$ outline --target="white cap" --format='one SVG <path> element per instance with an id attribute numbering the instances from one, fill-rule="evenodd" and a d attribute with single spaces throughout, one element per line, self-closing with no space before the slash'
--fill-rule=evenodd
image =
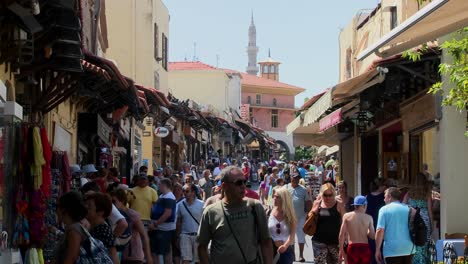
<path id="1" fill-rule="evenodd" d="M 77 164 L 73 164 L 71 165 L 70 166 L 70 170 L 71 174 L 79 173 L 83 172 L 82 171 L 79 165 Z"/>
<path id="2" fill-rule="evenodd" d="M 82 172 L 86 173 L 90 173 L 97 172 L 96 168 L 95 168 L 94 164 L 86 164 L 88 165 L 84 165 L 82 171 Z"/>

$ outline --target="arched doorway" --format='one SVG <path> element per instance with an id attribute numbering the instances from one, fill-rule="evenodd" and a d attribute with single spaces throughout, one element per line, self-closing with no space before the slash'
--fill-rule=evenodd
<path id="1" fill-rule="evenodd" d="M 284 157 L 289 160 L 291 156 L 291 153 L 288 146 L 285 142 L 280 140 L 276 140 L 276 145 L 274 151 L 274 155 L 276 159 L 281 159 L 279 158 Z"/>

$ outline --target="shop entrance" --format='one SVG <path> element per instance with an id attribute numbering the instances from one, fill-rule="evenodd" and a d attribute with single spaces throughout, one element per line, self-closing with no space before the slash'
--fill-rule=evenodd
<path id="1" fill-rule="evenodd" d="M 369 136 L 363 137 L 361 143 L 362 143 L 361 160 L 361 193 L 365 195 L 372 191 L 371 184 L 378 175 L 379 140 L 378 135 L 374 134 Z"/>

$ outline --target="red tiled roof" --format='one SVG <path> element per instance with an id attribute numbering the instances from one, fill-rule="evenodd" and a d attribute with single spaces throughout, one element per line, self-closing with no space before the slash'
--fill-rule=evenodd
<path id="1" fill-rule="evenodd" d="M 169 71 L 197 70 L 222 70 L 228 74 L 240 74 L 242 78 L 241 82 L 243 86 L 244 85 L 257 86 L 262 87 L 281 88 L 294 89 L 300 92 L 304 91 L 306 89 L 277 81 L 256 76 L 234 70 L 230 69 L 225 69 L 217 68 L 207 64 L 198 61 L 196 62 L 169 62 Z"/>
<path id="2" fill-rule="evenodd" d="M 169 66 L 169 71 L 191 70 L 217 70 L 217 68 L 207 64 L 198 61 L 196 62 L 169 62 L 168 68 Z"/>
<path id="3" fill-rule="evenodd" d="M 299 91 L 300 92 L 305 91 L 305 89 L 297 86 L 295 86 L 277 81 L 260 77 L 241 72 L 237 72 L 241 75 L 242 78 L 241 83 L 242 81 L 242 85 L 257 86 L 264 87 L 281 88 L 294 89 Z"/>

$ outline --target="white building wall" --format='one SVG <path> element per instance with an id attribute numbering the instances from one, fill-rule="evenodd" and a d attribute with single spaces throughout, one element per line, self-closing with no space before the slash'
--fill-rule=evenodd
<path id="1" fill-rule="evenodd" d="M 239 74 L 230 74 L 229 76 L 228 91 L 227 89 L 228 99 L 228 105 L 231 109 L 236 110 L 239 114 L 240 112 L 241 98 L 241 78 Z"/>
<path id="2" fill-rule="evenodd" d="M 196 70 L 192 71 L 186 70 L 181 70 L 179 71 L 169 71 L 169 92 L 173 94 L 177 98 L 183 100 L 189 99 L 203 105 L 211 105 L 220 113 L 224 113 L 224 118 L 228 118 L 230 116 L 225 113 L 229 113 L 229 96 L 228 92 L 229 88 L 229 77 L 223 70 Z"/>
<path id="3" fill-rule="evenodd" d="M 276 140 L 280 140 L 286 143 L 287 144 L 291 155 L 294 155 L 294 151 L 295 149 L 293 143 L 293 136 L 292 134 L 288 136 L 286 132 L 268 131 L 266 131 L 268 135 Z M 291 156 L 290 158 L 292 158 Z"/>

